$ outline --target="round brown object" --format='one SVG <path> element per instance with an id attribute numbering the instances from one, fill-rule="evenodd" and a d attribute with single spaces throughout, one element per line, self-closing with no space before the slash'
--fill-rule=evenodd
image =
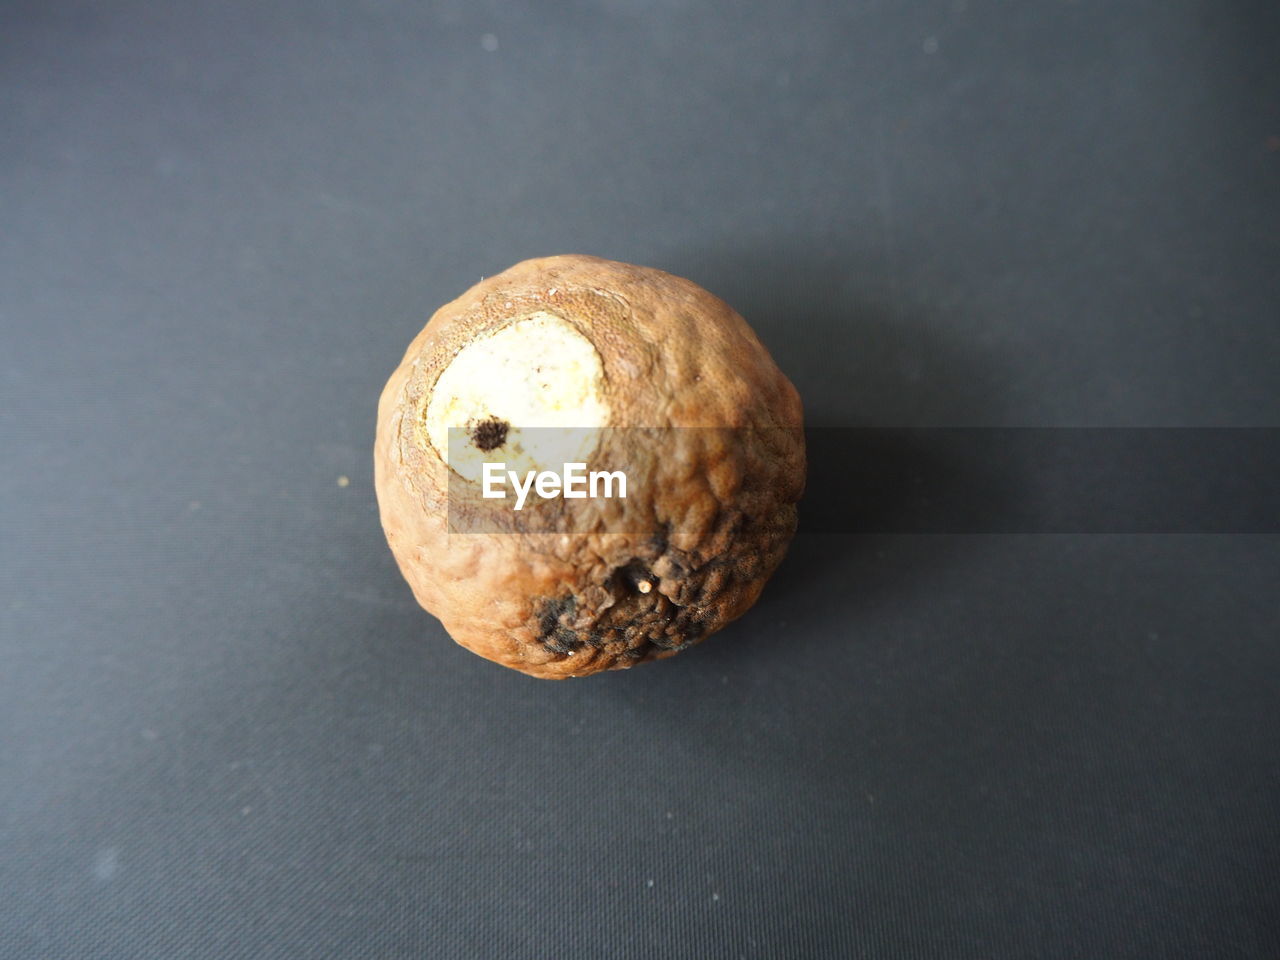
<path id="1" fill-rule="evenodd" d="M 559 256 L 525 261 L 481 282 L 438 311 L 409 347 L 380 398 L 375 449 L 375 479 L 384 533 L 420 605 L 438 617 L 457 642 L 483 657 L 536 677 L 583 676 L 671 655 L 725 626 L 752 606 L 791 542 L 805 473 L 801 402 L 796 391 L 742 318 L 725 303 L 693 283 L 662 271 L 584 256 Z M 520 466 L 548 466 L 537 444 L 547 436 L 572 439 L 588 466 L 624 467 L 630 488 L 625 499 L 542 500 L 519 512 L 480 498 L 480 458 L 508 454 Z"/>

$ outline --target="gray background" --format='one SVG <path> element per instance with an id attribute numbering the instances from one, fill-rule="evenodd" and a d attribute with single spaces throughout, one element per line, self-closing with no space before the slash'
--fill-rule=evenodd
<path id="1" fill-rule="evenodd" d="M 669 957 L 1254 957 L 1280 956 L 1280 552 L 1275 536 L 802 536 L 757 609 L 735 626 L 673 661 L 580 682 L 538 683 L 466 654 L 414 605 L 381 536 L 370 480 L 377 392 L 431 309 L 525 256 L 579 251 L 664 267 L 722 294 L 753 322 L 821 426 L 1280 426 L 1280 8 L 1268 1 L 727 3 L 639 2 L 6 3 L 0 13 L 0 511 L 0 954 L 6 958 Z"/>

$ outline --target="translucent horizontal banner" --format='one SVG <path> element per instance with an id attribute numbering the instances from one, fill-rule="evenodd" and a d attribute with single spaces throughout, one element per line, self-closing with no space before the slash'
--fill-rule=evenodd
<path id="1" fill-rule="evenodd" d="M 456 533 L 575 533 L 703 536 L 735 526 L 772 532 L 929 534 L 980 533 L 1280 533 L 1280 428 L 809 428 L 803 432 L 782 428 L 522 428 L 494 422 L 450 430 L 449 521 Z"/>

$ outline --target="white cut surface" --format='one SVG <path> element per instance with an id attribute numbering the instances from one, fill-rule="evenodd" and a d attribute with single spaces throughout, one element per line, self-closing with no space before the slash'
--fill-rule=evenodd
<path id="1" fill-rule="evenodd" d="M 600 428 L 608 425 L 610 413 L 602 359 L 592 343 L 568 321 L 542 310 L 522 318 L 463 347 L 439 376 L 425 409 L 424 424 L 429 441 L 444 461 L 462 477 L 479 484 L 484 461 L 499 461 L 522 475 L 530 469 L 560 471 L 566 462 L 587 462 L 598 443 Z M 494 419 L 508 426 L 503 446 L 484 453 L 469 437 L 477 425 Z"/>

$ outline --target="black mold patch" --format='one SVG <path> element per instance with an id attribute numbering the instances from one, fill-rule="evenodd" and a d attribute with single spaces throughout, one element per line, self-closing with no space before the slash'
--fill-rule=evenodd
<path id="1" fill-rule="evenodd" d="M 561 654 L 569 654 L 582 645 L 582 641 L 576 632 L 562 623 L 562 617 L 572 616 L 576 609 L 576 599 L 571 595 L 545 600 L 538 615 L 539 641 L 548 649 Z"/>
<path id="2" fill-rule="evenodd" d="M 480 451 L 487 452 L 500 447 L 505 443 L 510 424 L 495 417 L 491 417 L 475 425 L 470 434 L 473 443 Z"/>
<path id="3" fill-rule="evenodd" d="M 649 638 L 649 643 L 657 649 L 679 651 L 695 644 L 705 631 L 705 626 L 682 617 L 677 620 L 679 631 L 675 636 L 661 635 Z"/>

